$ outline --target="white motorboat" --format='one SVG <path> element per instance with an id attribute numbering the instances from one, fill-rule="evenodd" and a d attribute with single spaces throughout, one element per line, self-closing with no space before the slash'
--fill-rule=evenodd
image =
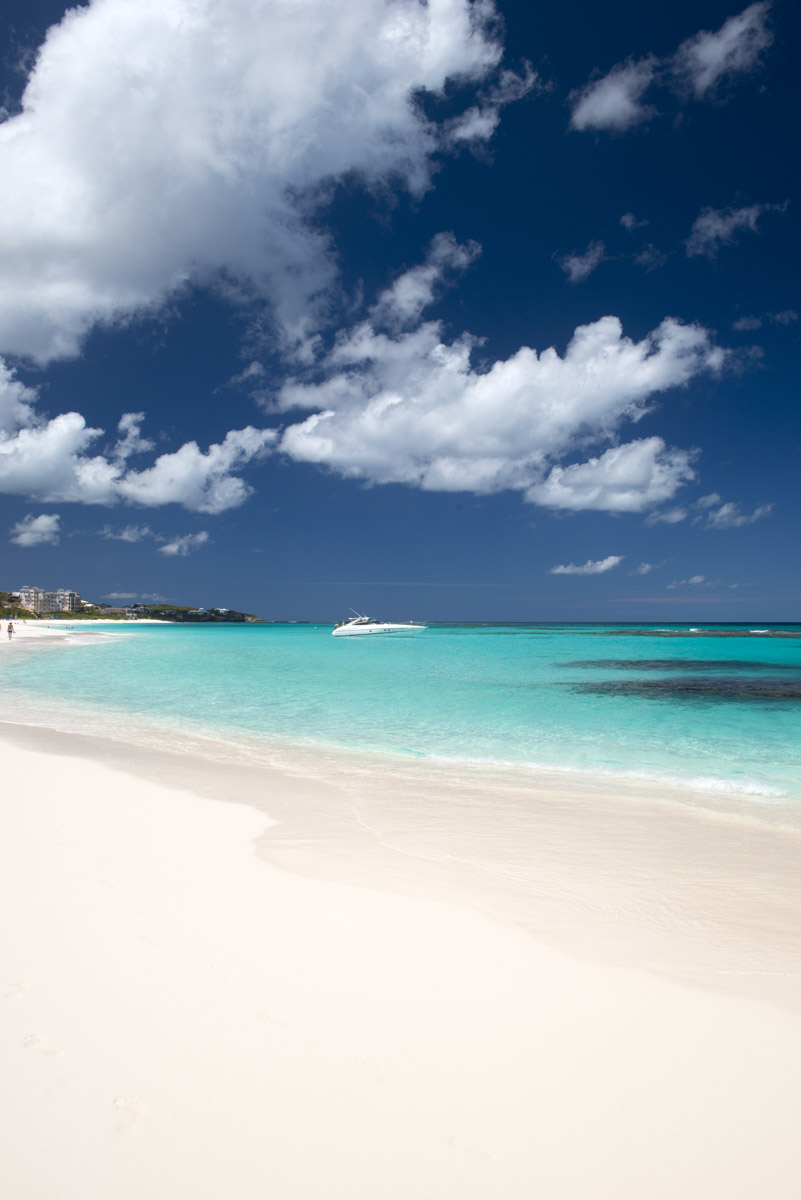
<path id="1" fill-rule="evenodd" d="M 425 630 L 427 626 L 410 623 L 394 623 L 382 621 L 372 617 L 356 614 L 353 618 L 345 620 L 334 628 L 332 636 L 345 636 L 385 634 L 407 634 Z"/>

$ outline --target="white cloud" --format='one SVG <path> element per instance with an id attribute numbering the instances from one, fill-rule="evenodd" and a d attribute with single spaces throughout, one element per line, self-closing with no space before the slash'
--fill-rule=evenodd
<path id="1" fill-rule="evenodd" d="M 334 181 L 349 176 L 369 187 L 391 184 L 419 194 L 429 185 L 432 155 L 454 136 L 428 119 L 415 99 L 420 91 L 441 92 L 449 78 L 478 85 L 490 77 L 501 57 L 491 0 L 351 0 L 347 5 L 315 0 L 293 5 L 276 0 L 104 0 L 68 11 L 40 49 L 18 113 L 0 124 L 0 172 L 7 185 L 0 214 L 0 352 L 31 357 L 41 363 L 75 354 L 90 327 L 151 310 L 190 281 L 211 285 L 223 278 L 230 295 L 267 300 L 286 344 L 305 341 L 325 306 L 319 300 L 336 276 L 335 248 L 313 222 Z M 535 85 L 529 76 L 513 85 L 509 71 L 484 92 L 485 121 L 462 125 L 460 139 L 488 136 L 500 105 Z"/>
<path id="2" fill-rule="evenodd" d="M 569 96 L 573 104 L 570 127 L 577 130 L 604 130 L 621 133 L 657 116 L 657 108 L 644 102 L 644 95 L 653 85 L 662 84 L 672 89 L 685 99 L 691 95 L 698 100 L 716 98 L 724 81 L 732 82 L 736 77 L 754 72 L 761 64 L 763 52 L 772 44 L 773 36 L 767 24 L 771 0 L 761 0 L 726 21 L 717 32 L 700 31 L 682 43 L 674 54 L 661 59 L 651 54 L 637 61 L 630 59 L 616 65 L 602 79 L 592 80 Z"/>
<path id="3" fill-rule="evenodd" d="M 672 67 L 674 73 L 699 99 L 714 91 L 724 79 L 754 71 L 760 65 L 762 52 L 772 44 L 773 36 L 767 24 L 770 5 L 769 0 L 751 5 L 738 15 L 729 18 L 717 32 L 701 31 L 681 44 L 674 57 Z"/>
<path id="4" fill-rule="evenodd" d="M 654 570 L 659 568 L 665 565 L 665 561 L 657 563 L 643 562 L 640 564 L 629 573 L 631 575 L 641 575 L 643 576 L 649 574 Z"/>
<path id="5" fill-rule="evenodd" d="M 645 246 L 633 257 L 633 261 L 647 271 L 658 269 L 665 265 L 668 260 L 668 255 L 650 243 Z"/>
<path id="6" fill-rule="evenodd" d="M 683 586 L 691 585 L 694 586 L 701 586 L 706 582 L 704 574 L 698 574 L 686 579 L 674 581 L 667 585 L 667 589 L 674 589 Z"/>
<path id="7" fill-rule="evenodd" d="M 717 529 L 724 529 L 737 528 L 751 524 L 770 515 L 773 509 L 773 504 L 763 504 L 758 506 L 750 513 L 745 513 L 741 511 L 739 504 L 732 502 L 726 502 L 708 512 L 705 521 L 706 528 Z"/>
<path id="8" fill-rule="evenodd" d="M 582 565 L 571 564 L 552 567 L 548 573 L 556 575 L 589 575 L 605 573 L 618 565 L 622 561 L 624 556 L 609 556 L 604 559 L 595 561 L 591 560 Z"/>
<path id="9" fill-rule="evenodd" d="M 646 520 L 646 524 L 651 525 L 658 523 L 675 524 L 692 516 L 692 523 L 708 529 L 723 529 L 736 528 L 751 524 L 770 515 L 774 506 L 770 503 L 758 505 L 751 513 L 744 513 L 737 502 L 725 502 L 719 493 L 713 492 L 700 497 L 686 506 L 650 513 Z"/>
<path id="10" fill-rule="evenodd" d="M 32 406 L 33 392 L 21 395 L 13 380 L 5 388 L 11 394 L 16 430 L 0 430 L 0 493 L 22 495 L 44 502 L 67 502 L 110 505 L 125 502 L 150 507 L 174 502 L 194 511 L 216 513 L 243 503 L 252 489 L 234 473 L 269 450 L 277 436 L 274 430 L 249 428 L 228 432 L 222 443 L 211 445 L 205 453 L 193 442 L 186 443 L 174 452 L 160 455 L 151 466 L 135 471 L 126 460 L 151 448 L 153 443 L 139 435 L 142 414 L 125 414 L 118 425 L 120 436 L 108 455 L 91 455 L 90 448 L 102 435 L 104 430 L 87 427 L 84 417 L 74 412 L 61 414 L 48 421 L 38 416 Z"/>
<path id="11" fill-rule="evenodd" d="M 705 256 L 711 259 L 716 256 L 721 246 L 735 242 L 739 233 L 746 230 L 756 232 L 759 219 L 764 213 L 772 211 L 784 212 L 788 206 L 786 202 L 782 204 L 756 204 L 736 209 L 717 210 L 710 207 L 703 210 L 694 222 L 690 235 L 685 244 L 688 257 Z"/>
<path id="12" fill-rule="evenodd" d="M 123 415 L 118 424 L 118 431 L 121 435 L 114 448 L 113 453 L 114 459 L 119 462 L 124 462 L 131 456 L 149 451 L 153 448 L 154 444 L 150 439 L 142 438 L 140 434 L 140 428 L 145 419 L 145 415 L 142 411 L 138 413 L 127 413 Z"/>
<path id="13" fill-rule="evenodd" d="M 687 518 L 689 514 L 687 508 L 681 506 L 677 506 L 670 509 L 652 513 L 646 518 L 645 525 L 652 525 L 660 523 L 669 524 L 675 524 L 679 523 Z"/>
<path id="14" fill-rule="evenodd" d="M 538 353 L 527 346 L 480 373 L 470 363 L 475 340 L 466 333 L 451 343 L 443 342 L 440 322 L 428 322 L 394 337 L 378 331 L 367 320 L 343 333 L 319 369 L 325 377 L 319 382 L 287 381 L 277 399 L 283 409 L 306 408 L 318 411 L 285 431 L 279 447 L 292 458 L 329 467 L 344 476 L 372 483 L 402 483 L 428 490 L 490 493 L 510 489 L 527 492 L 533 500 L 557 461 L 578 448 L 613 441 L 622 422 L 639 420 L 660 392 L 686 383 L 703 371 L 719 369 L 725 355 L 712 344 L 707 330 L 668 319 L 639 343 L 624 337 L 619 319 L 609 316 L 576 330 L 563 357 L 551 348 Z M 680 452 L 667 452 L 658 438 L 623 449 L 594 469 L 606 477 L 606 495 L 615 492 L 614 471 L 638 496 L 667 495 L 688 467 Z M 654 479 L 634 475 L 635 459 L 650 466 Z M 570 478 L 584 489 L 588 464 Z M 623 486 L 614 504 L 623 504 Z"/>
<path id="15" fill-rule="evenodd" d="M 102 430 L 87 427 L 84 419 L 79 413 L 66 413 L 47 421 L 33 423 L 20 429 L 12 436 L 5 436 L 0 439 L 0 491 L 9 494 L 18 494 L 45 501 L 78 499 L 81 495 L 91 502 L 99 492 L 107 494 L 109 482 L 116 468 L 106 459 L 89 457 L 86 452 L 90 444 L 102 434 Z"/>
<path id="16" fill-rule="evenodd" d="M 722 502 L 722 498 L 719 493 L 714 492 L 697 499 L 694 503 L 694 507 L 704 510 L 711 508 Z"/>
<path id="17" fill-rule="evenodd" d="M 190 535 L 176 535 L 169 537 L 154 531 L 148 525 L 129 525 L 119 530 L 106 526 L 99 531 L 100 536 L 108 539 L 119 540 L 130 543 L 136 543 L 149 539 L 162 544 L 158 546 L 158 552 L 170 557 L 175 556 L 185 556 L 191 551 L 205 544 L 209 539 L 209 534 L 205 531 Z"/>
<path id="18" fill-rule="evenodd" d="M 105 600 L 135 600 L 157 602 L 170 602 L 170 598 L 157 593 L 143 593 L 119 591 L 105 594 L 101 598 Z"/>
<path id="19" fill-rule="evenodd" d="M 510 70 L 502 70 L 495 85 L 481 90 L 478 103 L 447 123 L 443 131 L 445 144 L 455 146 L 465 143 L 487 141 L 494 133 L 500 121 L 501 109 L 511 103 L 517 102 L 533 92 L 541 92 L 550 90 L 551 85 L 544 83 L 529 63 L 525 63 L 523 75 L 519 75 Z"/>
<path id="20" fill-rule="evenodd" d="M 34 417 L 34 406 L 37 396 L 35 389 L 27 387 L 18 380 L 14 371 L 0 357 L 0 439 L 15 433 L 21 428 L 30 424 Z"/>
<path id="21" fill-rule="evenodd" d="M 544 506 L 567 510 L 599 510 L 615 512 L 638 512 L 669 499 L 686 483 L 694 478 L 695 473 L 690 464 L 693 454 L 682 450 L 669 449 L 660 437 L 651 437 L 611 448 L 599 457 L 565 467 L 554 466 L 545 480 L 526 491 L 526 498 Z"/>
<path id="22" fill-rule="evenodd" d="M 573 254 L 567 255 L 559 259 L 559 264 L 568 276 L 569 282 L 574 284 L 584 280 L 606 259 L 605 248 L 603 241 L 591 241 L 583 255 Z"/>
<path id="23" fill-rule="evenodd" d="M 603 78 L 590 82 L 584 87 L 573 92 L 569 98 L 573 105 L 570 126 L 576 130 L 606 130 L 622 132 L 650 119 L 656 114 L 656 108 L 642 103 L 642 97 L 653 81 L 658 63 L 652 55 L 638 61 L 631 60 L 616 66 Z"/>
<path id="24" fill-rule="evenodd" d="M 451 233 L 438 233 L 432 241 L 424 264 L 411 268 L 398 277 L 380 296 L 370 315 L 374 323 L 398 329 L 418 324 L 423 311 L 434 301 L 436 293 L 448 272 L 465 270 L 480 254 L 480 246 L 474 242 L 459 244 Z"/>
<path id="25" fill-rule="evenodd" d="M 275 431 L 248 428 L 228 432 L 222 443 L 211 445 L 206 453 L 201 451 L 195 442 L 186 443 L 176 452 L 160 456 L 151 467 L 139 472 L 129 471 L 115 483 L 114 495 L 130 502 L 148 506 L 178 503 L 193 511 L 216 514 L 243 503 L 251 491 L 248 484 L 231 473 L 259 456 L 275 442 Z"/>
<path id="26" fill-rule="evenodd" d="M 108 526 L 106 526 L 99 531 L 101 536 L 106 539 L 119 540 L 130 543 L 137 543 L 148 538 L 153 538 L 157 536 L 147 525 L 140 525 L 130 524 L 120 530 L 115 530 Z"/>
<path id="27" fill-rule="evenodd" d="M 637 219 L 635 215 L 631 212 L 625 212 L 620 219 L 620 223 L 627 231 L 632 231 L 638 228 L 646 227 L 650 222 L 646 219 Z"/>
<path id="28" fill-rule="evenodd" d="M 158 552 L 168 557 L 185 556 L 207 543 L 210 535 L 205 530 L 194 534 L 178 536 L 158 548 Z"/>
<path id="29" fill-rule="evenodd" d="M 795 322 L 799 319 L 799 314 L 793 310 L 784 310 L 774 313 L 766 313 L 760 316 L 743 316 L 732 322 L 732 329 L 739 331 L 752 331 L 760 329 L 765 322 L 786 327 Z"/>
<path id="30" fill-rule="evenodd" d="M 10 541 L 22 547 L 30 547 L 43 544 L 55 545 L 59 542 L 60 524 L 60 517 L 56 514 L 43 514 L 39 516 L 28 515 L 21 521 L 13 526 Z"/>
<path id="31" fill-rule="evenodd" d="M 234 387 L 244 383 L 248 383 L 253 380 L 263 378 L 266 374 L 265 369 L 262 363 L 258 361 L 251 361 L 246 368 L 232 377 L 225 386 Z"/>

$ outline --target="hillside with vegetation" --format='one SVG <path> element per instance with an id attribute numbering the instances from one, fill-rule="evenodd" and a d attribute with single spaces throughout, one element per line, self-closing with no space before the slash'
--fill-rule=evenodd
<path id="1" fill-rule="evenodd" d="M 126 621 L 129 613 L 140 619 L 155 619 L 180 623 L 260 623 L 263 619 L 255 615 L 226 608 L 207 608 L 178 605 L 146 605 L 136 604 L 123 609 L 101 604 L 85 603 L 79 612 L 58 611 L 50 613 L 37 613 L 22 607 L 11 592 L 0 590 L 0 618 L 9 618 L 23 620 L 52 619 L 64 619 L 72 622 L 100 619 Z"/>

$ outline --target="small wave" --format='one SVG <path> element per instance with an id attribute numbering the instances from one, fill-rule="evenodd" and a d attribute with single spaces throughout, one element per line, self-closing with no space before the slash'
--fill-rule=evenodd
<path id="1" fill-rule="evenodd" d="M 567 774 L 590 775 L 616 779 L 635 779 L 688 789 L 737 794 L 768 799 L 778 799 L 790 795 L 786 790 L 753 780 L 734 781 L 712 776 L 683 777 L 657 771 L 650 772 L 633 769 L 610 770 L 605 768 L 569 766 L 553 763 L 494 759 L 487 757 L 460 757 L 441 754 L 425 755 L 428 760 L 456 764 L 489 766 L 500 768 L 555 772 Z"/>
<path id="2" fill-rule="evenodd" d="M 766 799 L 786 797 L 788 793 L 780 789 L 754 782 L 746 781 L 741 784 L 713 777 L 699 776 L 686 781 L 687 786 L 707 791 L 742 794 Z"/>

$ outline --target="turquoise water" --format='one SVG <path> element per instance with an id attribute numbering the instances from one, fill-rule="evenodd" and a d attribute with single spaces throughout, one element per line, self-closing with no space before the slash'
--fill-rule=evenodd
<path id="1" fill-rule="evenodd" d="M 8 718 L 25 721 L 125 727 L 125 721 L 177 731 L 183 728 L 236 746 L 239 741 L 327 746 L 466 761 L 501 762 L 682 781 L 707 788 L 740 792 L 764 803 L 772 797 L 801 797 L 801 638 L 720 636 L 749 628 L 732 626 L 691 633 L 685 627 L 570 626 L 566 625 L 435 626 L 413 637 L 333 639 L 330 626 L 124 626 L 100 635 L 82 635 L 67 647 L 39 645 L 0 659 L 1 711 Z M 758 626 L 768 632 L 801 627 Z"/>

